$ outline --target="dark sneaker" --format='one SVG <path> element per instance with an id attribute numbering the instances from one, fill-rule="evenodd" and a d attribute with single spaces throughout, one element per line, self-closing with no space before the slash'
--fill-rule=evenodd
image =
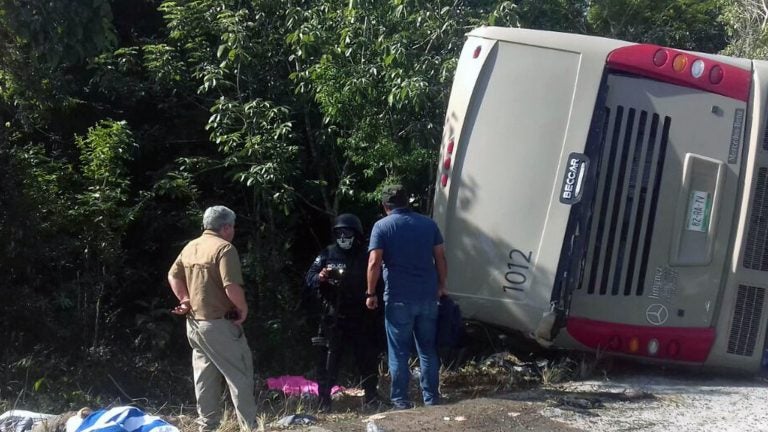
<path id="1" fill-rule="evenodd" d="M 412 402 L 408 401 L 398 401 L 392 403 L 392 410 L 405 410 L 414 408 L 414 404 Z"/>

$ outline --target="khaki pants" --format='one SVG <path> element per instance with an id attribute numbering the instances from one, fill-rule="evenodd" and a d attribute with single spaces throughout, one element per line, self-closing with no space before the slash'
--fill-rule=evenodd
<path id="1" fill-rule="evenodd" d="M 196 399 L 199 417 L 200 431 L 205 432 L 212 431 L 217 428 L 221 420 L 221 408 L 224 380 L 228 387 L 241 429 L 248 430 L 253 428 L 256 418 L 256 405 L 254 395 L 254 388 L 252 355 L 241 327 L 226 319 L 198 321 L 187 319 L 187 336 L 191 347 Z"/>

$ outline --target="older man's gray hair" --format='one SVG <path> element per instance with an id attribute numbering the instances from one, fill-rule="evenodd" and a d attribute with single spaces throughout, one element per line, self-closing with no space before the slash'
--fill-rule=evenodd
<path id="1" fill-rule="evenodd" d="M 213 206 L 206 209 L 203 216 L 203 228 L 207 230 L 212 230 L 218 232 L 223 226 L 228 225 L 234 226 L 236 216 L 234 212 L 225 206 Z"/>

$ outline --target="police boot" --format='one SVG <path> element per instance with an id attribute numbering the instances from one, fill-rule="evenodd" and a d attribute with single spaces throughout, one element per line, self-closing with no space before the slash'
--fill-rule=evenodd
<path id="1" fill-rule="evenodd" d="M 330 392 L 330 388 L 326 388 L 321 385 L 318 389 L 319 401 L 318 411 L 321 413 L 327 413 L 331 412 L 332 404 L 332 400 Z"/>
<path id="2" fill-rule="evenodd" d="M 330 397 L 321 397 L 319 403 L 318 412 L 323 413 L 330 413 L 332 409 L 332 401 Z"/>

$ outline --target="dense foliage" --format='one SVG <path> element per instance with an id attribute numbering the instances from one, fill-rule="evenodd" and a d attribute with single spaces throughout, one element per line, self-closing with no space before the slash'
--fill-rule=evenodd
<path id="1" fill-rule="evenodd" d="M 188 361 L 182 323 L 167 313 L 175 301 L 164 280 L 167 268 L 184 243 L 199 233 L 201 210 L 212 204 L 227 204 L 239 214 L 236 243 L 244 261 L 252 318 L 246 323 L 259 374 L 306 372 L 308 365 L 298 353 L 308 345 L 299 302 L 302 274 L 319 248 L 328 240 L 329 220 L 341 211 L 357 211 L 369 227 L 379 213 L 374 197 L 377 185 L 386 180 L 404 181 L 416 194 L 418 206 L 427 211 L 443 117 L 457 56 L 467 31 L 479 25 L 517 26 L 594 34 L 713 52 L 725 49 L 727 34 L 732 36 L 731 53 L 765 55 L 764 19 L 749 1 L 651 0 L 347 0 L 0 0 L 0 239 L 0 301 L 1 305 L 0 399 L 13 399 L 27 391 L 59 390 L 58 406 L 76 406 L 86 392 L 190 400 Z"/>

